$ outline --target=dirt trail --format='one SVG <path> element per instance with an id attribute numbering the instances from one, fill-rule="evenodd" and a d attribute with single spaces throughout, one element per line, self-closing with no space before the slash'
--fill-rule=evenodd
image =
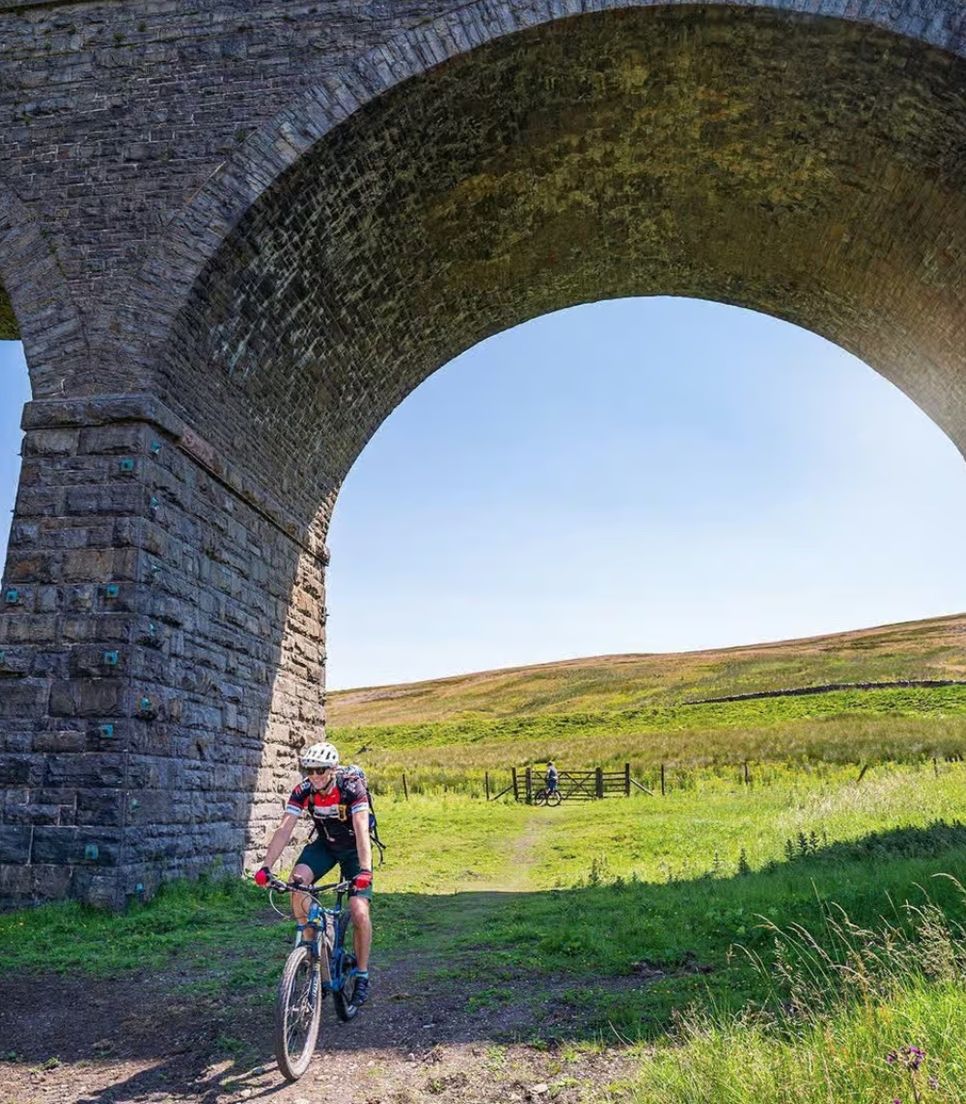
<path id="1" fill-rule="evenodd" d="M 197 979 L 176 970 L 111 981 L 55 977 L 0 977 L 0 1104 L 226 1104 L 270 1098 L 274 1104 L 319 1104 L 336 1090 L 341 1104 L 415 1104 L 425 1101 L 500 1104 L 535 1100 L 574 1104 L 597 1096 L 599 1089 L 631 1074 L 636 1061 L 622 1048 L 595 1053 L 520 1043 L 554 1027 L 566 1034 L 581 1034 L 576 1010 L 563 997 L 573 980 L 534 989 L 518 984 L 520 1000 L 494 1006 L 485 997 L 493 977 L 449 977 L 433 974 L 443 964 L 424 952 L 373 970 L 374 999 L 351 1025 L 339 1025 L 327 1000 L 318 1055 L 302 1080 L 290 1086 L 280 1076 L 271 1053 L 273 995 L 253 1002 L 252 994 L 187 995 L 184 987 Z M 537 843 L 549 825 L 545 809 L 538 810 L 515 842 L 505 877 L 447 901 L 456 925 L 462 913 L 489 911 L 505 906 L 505 894 L 526 891 Z"/>

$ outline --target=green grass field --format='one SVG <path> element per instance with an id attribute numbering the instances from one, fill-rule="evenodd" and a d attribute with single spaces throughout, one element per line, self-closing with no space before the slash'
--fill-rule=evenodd
<path id="1" fill-rule="evenodd" d="M 377 958 L 382 966 L 418 953 L 429 985 L 459 983 L 470 1007 L 516 1002 L 551 985 L 582 1026 L 568 1046 L 630 1045 L 640 1056 L 639 1075 L 600 1094 L 650 1101 L 801 1102 L 913 1099 L 906 1082 L 917 1078 L 922 1100 L 966 1102 L 965 899 L 957 880 L 966 877 L 966 764 L 876 766 L 858 784 L 853 768 L 772 764 L 769 780 L 745 788 L 734 771 L 694 770 L 687 785 L 662 797 L 639 796 L 549 810 L 448 792 L 381 799 L 380 828 L 390 847 L 387 864 L 377 872 Z M 289 922 L 266 923 L 265 898 L 249 884 L 215 883 L 168 888 L 153 902 L 116 919 L 71 904 L 0 916 L 0 956 L 9 968 L 71 970 L 102 976 L 177 965 L 186 993 L 211 996 L 229 986 L 255 1003 L 268 1003 L 290 936 Z M 925 1048 L 929 1069 L 897 1071 L 884 1056 L 909 1044 Z M 533 1041 L 554 1036 L 551 1024 L 535 1031 Z"/>
<path id="2" fill-rule="evenodd" d="M 557 1048 L 563 1071 L 569 1053 L 618 1047 L 635 1058 L 632 1074 L 618 1083 L 593 1085 L 581 1099 L 642 1104 L 966 1104 L 966 685 L 827 690 L 817 694 L 695 704 L 699 698 L 775 688 L 924 679 L 966 680 L 966 616 L 813 640 L 680 656 L 609 657 L 332 696 L 332 738 L 368 771 L 389 856 L 376 876 L 376 964 L 417 964 L 425 991 L 457 992 L 469 1011 L 532 1002 L 528 1042 Z M 201 884 L 167 886 L 154 901 L 115 918 L 71 903 L 0 916 L 0 958 L 8 968 L 117 978 L 156 970 L 176 978 L 185 998 L 217 1002 L 227 987 L 236 1001 L 266 1007 L 291 940 L 291 921 L 275 919 L 252 884 L 214 878 Z M 668 792 L 547 808 L 483 799 L 484 771 L 499 789 L 509 782 L 509 767 L 542 766 L 549 758 L 565 769 L 631 766 L 633 776 L 657 791 L 658 769 L 665 764 Z M 547 1015 L 547 992 L 559 1015 Z"/>

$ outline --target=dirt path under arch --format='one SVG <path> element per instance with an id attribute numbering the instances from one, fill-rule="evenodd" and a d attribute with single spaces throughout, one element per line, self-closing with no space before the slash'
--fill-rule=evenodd
<path id="1" fill-rule="evenodd" d="M 53 976 L 0 978 L 0 1104 L 215 1104 L 267 1100 L 280 1104 L 319 1104 L 335 1092 L 341 1104 L 415 1104 L 426 1101 L 492 1104 L 552 1099 L 567 1104 L 594 1099 L 608 1086 L 608 1100 L 616 1099 L 615 1084 L 630 1076 L 638 1060 L 625 1045 L 591 1047 L 541 1043 L 549 1032 L 566 1037 L 588 1036 L 577 1010 L 565 997 L 575 979 L 501 978 L 501 984 L 515 986 L 520 998 L 507 1005 L 486 1000 L 494 978 L 444 970 L 460 963 L 420 952 L 373 971 L 375 999 L 351 1025 L 338 1024 L 327 1001 L 318 1055 L 303 1080 L 291 1086 L 280 1077 L 271 1052 L 272 994 L 253 1004 L 252 993 L 186 997 L 184 987 L 195 979 L 179 970 L 109 981 Z M 507 894 L 526 891 L 528 870 L 546 822 L 535 816 L 515 842 L 505 877 L 446 900 L 447 920 L 455 925 L 504 906 Z M 615 990 L 643 983 L 640 977 L 613 980 Z"/>

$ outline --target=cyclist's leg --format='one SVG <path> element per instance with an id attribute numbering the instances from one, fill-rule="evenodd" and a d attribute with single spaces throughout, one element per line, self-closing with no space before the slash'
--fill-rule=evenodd
<path id="1" fill-rule="evenodd" d="M 367 972 L 372 938 L 372 930 L 369 909 L 369 902 L 372 896 L 372 886 L 367 889 L 353 893 L 348 900 L 348 905 L 352 922 L 354 951 L 356 956 L 358 971 Z M 361 870 L 357 852 L 353 850 L 339 855 L 340 869 L 342 877 L 347 880 L 355 877 Z"/>
<path id="2" fill-rule="evenodd" d="M 293 878 L 297 878 L 307 884 L 315 883 L 336 865 L 337 858 L 328 848 L 323 841 L 317 839 L 304 847 L 292 872 Z M 293 914 L 298 925 L 303 928 L 307 921 L 308 910 L 312 899 L 303 893 L 293 893 L 292 898 Z"/>

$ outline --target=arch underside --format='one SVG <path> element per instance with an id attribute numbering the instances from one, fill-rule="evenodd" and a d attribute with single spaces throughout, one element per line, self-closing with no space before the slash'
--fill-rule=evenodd
<path id="1" fill-rule="evenodd" d="M 281 475 L 283 489 L 306 519 L 336 489 L 367 440 L 400 400 L 438 367 L 483 337 L 552 310 L 601 298 L 661 294 L 699 297 L 742 305 L 798 323 L 851 350 L 905 391 L 966 451 L 966 259 L 966 65 L 961 59 L 883 31 L 829 19 L 756 10 L 675 6 L 575 17 L 496 41 L 405 83 L 362 109 L 312 148 L 256 202 L 199 278 L 177 322 L 162 365 L 164 397 L 212 440 L 236 451 L 241 426 L 251 466 Z"/>

